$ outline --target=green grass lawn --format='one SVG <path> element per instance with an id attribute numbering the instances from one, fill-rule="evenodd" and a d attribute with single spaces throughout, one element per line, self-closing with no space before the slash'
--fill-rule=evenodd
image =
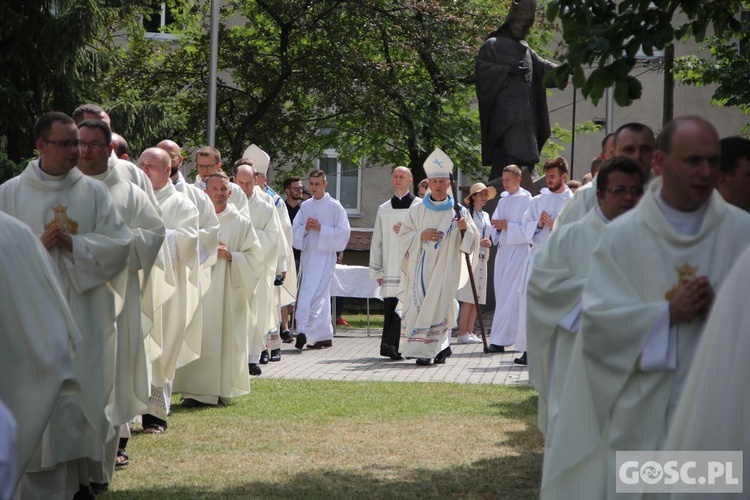
<path id="1" fill-rule="evenodd" d="M 146 435 L 136 432 L 127 447 L 132 464 L 117 473 L 105 499 L 277 498 L 305 499 L 312 498 L 536 498 L 541 471 L 542 439 L 536 428 L 536 393 L 532 388 L 495 385 L 385 382 L 351 382 L 254 379 L 251 394 L 234 400 L 227 408 L 184 409 L 175 403 L 166 435 Z"/>

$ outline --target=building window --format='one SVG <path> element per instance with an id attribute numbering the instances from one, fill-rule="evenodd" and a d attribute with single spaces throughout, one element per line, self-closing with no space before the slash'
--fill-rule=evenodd
<path id="1" fill-rule="evenodd" d="M 167 32 L 169 27 L 174 23 L 174 18 L 170 7 L 164 2 L 155 2 L 152 5 L 150 14 L 143 15 L 143 24 L 146 31 L 146 37 L 150 39 L 176 40 L 175 36 Z"/>
<path id="2" fill-rule="evenodd" d="M 326 178 L 328 182 L 327 191 L 330 195 L 338 200 L 346 210 L 348 215 L 361 215 L 360 197 L 361 187 L 361 170 L 355 165 L 341 161 L 336 150 L 329 149 L 325 151 L 323 155 L 319 160 L 319 168 L 326 173 Z"/>

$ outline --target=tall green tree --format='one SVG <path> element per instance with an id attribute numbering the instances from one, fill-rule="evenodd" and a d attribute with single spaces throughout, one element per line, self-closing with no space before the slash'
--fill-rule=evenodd
<path id="1" fill-rule="evenodd" d="M 17 0 L 0 4 L 0 107 L 0 146 L 2 150 L 0 156 L 0 177 L 5 178 L 13 174 L 19 164 L 34 154 L 32 127 L 37 118 L 46 111 L 57 110 L 70 113 L 80 103 L 101 98 L 99 80 L 115 61 L 115 34 L 111 27 L 129 18 L 139 9 L 143 7 L 144 1 L 97 0 Z"/>
<path id="2" fill-rule="evenodd" d="M 553 75 L 561 86 L 569 74 L 573 74 L 572 83 L 582 91 L 583 96 L 597 103 L 602 96 L 605 88 L 614 86 L 614 99 L 620 105 L 625 107 L 641 97 L 642 87 L 639 81 L 630 74 L 636 63 L 636 56 L 639 51 L 651 56 L 655 50 L 662 50 L 675 41 L 691 37 L 700 43 L 710 29 L 720 39 L 728 39 L 741 30 L 741 24 L 736 17 L 741 8 L 749 6 L 747 0 L 724 0 L 720 1 L 684 0 L 551 0 L 547 8 L 547 17 L 550 22 L 559 22 L 562 30 L 562 46 L 556 57 L 565 62 Z M 590 67 L 594 68 L 587 76 L 584 70 Z"/>

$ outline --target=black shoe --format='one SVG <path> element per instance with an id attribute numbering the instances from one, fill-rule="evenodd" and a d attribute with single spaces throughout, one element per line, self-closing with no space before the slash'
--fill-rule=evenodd
<path id="1" fill-rule="evenodd" d="M 393 360 L 403 360 L 403 357 L 398 353 L 396 348 L 390 344 L 382 343 L 380 347 L 380 355 L 383 356 L 388 357 Z"/>
<path id="2" fill-rule="evenodd" d="M 298 333 L 296 338 L 295 347 L 295 348 L 299 349 L 303 349 L 307 341 L 306 336 L 304 333 Z"/>
<path id="3" fill-rule="evenodd" d="M 91 500 L 95 497 L 89 485 L 80 485 L 79 483 L 79 488 L 78 492 L 74 495 L 73 500 Z"/>
<path id="4" fill-rule="evenodd" d="M 417 358 L 416 360 L 416 364 L 419 366 L 430 366 L 430 365 L 432 362 L 433 361 L 429 358 Z"/>
<path id="5" fill-rule="evenodd" d="M 527 353 L 528 352 L 524 351 L 523 355 L 520 357 L 514 359 L 514 363 L 521 365 L 526 365 L 528 364 L 527 359 Z"/>
<path id="6" fill-rule="evenodd" d="M 270 360 L 272 362 L 277 362 L 281 360 L 280 349 L 275 349 L 271 351 Z"/>
<path id="7" fill-rule="evenodd" d="M 99 494 L 107 492 L 109 484 L 107 483 L 96 483 L 92 482 L 91 484 L 90 482 L 90 488 L 93 495 L 99 495 Z"/>
<path id="8" fill-rule="evenodd" d="M 191 398 L 186 398 L 182 400 L 181 406 L 184 408 L 198 408 L 212 406 L 214 406 Z"/>
<path id="9" fill-rule="evenodd" d="M 452 355 L 452 351 L 450 347 L 448 347 L 443 350 L 435 357 L 434 362 L 436 364 L 444 364 L 446 359 L 450 356 Z"/>
<path id="10" fill-rule="evenodd" d="M 505 350 L 504 346 L 500 346 L 493 344 L 489 344 L 488 348 L 488 352 L 491 353 L 503 353 L 506 351 Z"/>
<path id="11" fill-rule="evenodd" d="M 294 340 L 290 330 L 286 329 L 288 330 L 283 330 L 280 335 L 283 343 L 292 343 Z"/>
<path id="12" fill-rule="evenodd" d="M 269 355 L 268 350 L 264 350 L 261 354 L 259 359 L 259 363 L 262 364 L 268 364 L 269 360 Z"/>
<path id="13" fill-rule="evenodd" d="M 248 364 L 249 370 L 249 374 L 253 376 L 259 376 L 262 374 L 262 370 L 259 365 L 254 363 L 250 363 Z"/>

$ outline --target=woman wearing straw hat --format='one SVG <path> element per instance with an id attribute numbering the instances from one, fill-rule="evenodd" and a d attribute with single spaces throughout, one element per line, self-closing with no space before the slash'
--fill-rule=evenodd
<path id="1" fill-rule="evenodd" d="M 490 235 L 491 228 L 489 214 L 482 210 L 486 203 L 498 194 L 493 186 L 488 187 L 482 183 L 476 183 L 471 186 L 469 195 L 464 199 L 464 203 L 471 213 L 474 222 L 480 233 L 480 246 L 478 258 L 473 264 L 473 270 L 478 300 L 482 306 L 486 301 L 487 277 L 487 261 L 491 244 Z M 459 334 L 456 341 L 459 344 L 474 344 L 483 342 L 473 332 L 474 325 L 477 314 L 471 283 L 467 282 L 458 292 L 457 297 L 460 303 L 459 320 Z"/>

